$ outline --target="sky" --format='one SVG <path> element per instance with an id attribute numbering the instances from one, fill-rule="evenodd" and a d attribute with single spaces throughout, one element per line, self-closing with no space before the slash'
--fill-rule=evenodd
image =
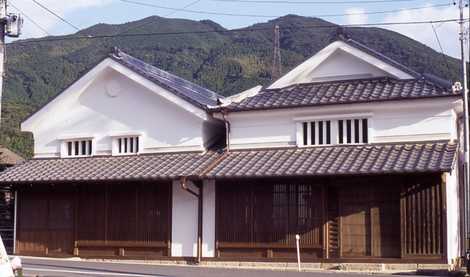
<path id="1" fill-rule="evenodd" d="M 357 24 L 441 20 L 458 18 L 459 14 L 458 7 L 448 0 L 397 0 L 385 3 L 358 3 L 362 0 L 352 0 L 345 4 L 334 4 L 340 0 L 325 1 L 315 0 L 275 0 L 284 3 L 272 3 L 273 0 L 253 0 L 258 2 L 267 1 L 271 3 L 259 3 L 233 2 L 227 0 L 130 0 L 132 1 L 161 6 L 161 8 L 144 6 L 119 0 L 36 0 L 64 18 L 75 26 L 81 29 L 100 23 L 117 24 L 136 20 L 154 15 L 177 18 L 184 18 L 196 20 L 210 19 L 229 29 L 244 27 L 260 22 L 264 22 L 276 17 L 291 14 L 321 18 L 339 24 Z M 77 32 L 74 28 L 61 21 L 34 3 L 34 0 L 8 0 L 10 4 L 9 12 L 15 12 L 19 10 L 27 16 L 21 38 L 42 37 L 48 35 L 61 35 Z M 384 27 L 408 36 L 425 44 L 441 52 L 436 33 L 441 43 L 444 53 L 459 58 L 458 24 L 454 22 L 419 25 L 400 25 Z M 219 13 L 248 14 L 254 16 L 233 16 L 193 13 L 185 11 L 173 11 L 169 8 L 181 8 L 186 7 L 190 10 Z M 395 12 L 384 14 L 366 14 L 372 12 L 395 10 Z M 332 14 L 350 14 L 343 16 L 327 16 Z M 30 19 L 39 24 L 41 29 L 34 25 Z M 312 4 L 312 2 L 323 2 L 324 4 Z M 420 9 L 403 10 L 417 7 Z M 468 8 L 465 15 L 468 17 Z"/>

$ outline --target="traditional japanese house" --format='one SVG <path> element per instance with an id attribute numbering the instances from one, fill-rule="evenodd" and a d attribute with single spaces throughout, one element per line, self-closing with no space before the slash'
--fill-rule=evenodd
<path id="1" fill-rule="evenodd" d="M 15 252 L 19 255 L 104 257 L 189 258 L 232 260 L 287 260 L 295 258 L 295 235 L 299 234 L 303 261 L 333 260 L 415 262 L 454 262 L 461 254 L 459 148 L 462 109 L 461 92 L 453 90 L 451 84 L 436 77 L 421 74 L 351 39 L 342 39 L 334 42 L 267 87 L 257 87 L 226 98 L 116 50 L 49 103 L 22 123 L 22 130 L 34 133 L 35 157 L 0 174 L 0 183 L 14 190 L 17 196 L 16 215 Z"/>

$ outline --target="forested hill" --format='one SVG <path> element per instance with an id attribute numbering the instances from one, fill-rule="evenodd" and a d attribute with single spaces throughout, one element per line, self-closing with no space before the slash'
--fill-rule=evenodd
<path id="1" fill-rule="evenodd" d="M 25 40 L 9 44 L 7 48 L 8 53 L 6 86 L 4 91 L 0 143 L 27 156 L 31 155 L 32 147 L 32 135 L 19 133 L 19 124 L 25 117 L 52 97 L 59 93 L 74 80 L 108 54 L 113 46 L 117 46 L 140 59 L 207 87 L 223 95 L 230 95 L 259 84 L 266 84 L 270 82 L 270 72 L 272 57 L 273 26 L 278 23 L 281 28 L 282 63 L 284 72 L 298 64 L 324 47 L 335 38 L 337 30 L 334 24 L 319 19 L 289 15 L 271 21 L 250 26 L 239 32 L 228 32 L 221 26 L 209 20 L 195 21 L 180 19 L 168 19 L 155 16 L 119 25 L 99 24 L 83 30 L 73 35 L 88 35 L 92 36 L 116 34 L 121 32 L 132 33 L 186 33 L 174 35 L 132 36 L 107 38 L 37 41 L 41 39 Z M 379 28 L 350 28 L 345 31 L 351 37 L 419 72 L 430 73 L 455 81 L 458 76 L 458 60 L 447 57 L 420 43 L 397 33 Z"/>

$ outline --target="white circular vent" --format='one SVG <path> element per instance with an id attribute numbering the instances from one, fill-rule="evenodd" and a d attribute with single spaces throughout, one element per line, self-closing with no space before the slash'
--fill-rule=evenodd
<path id="1" fill-rule="evenodd" d="M 119 82 L 118 82 L 114 80 L 109 80 L 106 84 L 106 93 L 111 97 L 116 97 L 120 94 L 121 90 L 121 86 L 120 86 Z"/>

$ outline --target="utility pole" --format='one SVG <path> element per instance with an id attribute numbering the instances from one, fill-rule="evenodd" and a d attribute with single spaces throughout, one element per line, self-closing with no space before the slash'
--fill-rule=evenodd
<path id="1" fill-rule="evenodd" d="M 1 121 L 2 99 L 5 73 L 6 51 L 6 44 L 5 40 L 6 36 L 13 37 L 19 37 L 21 30 L 23 22 L 22 17 L 18 14 L 8 13 L 8 9 L 7 0 L 0 0 L 0 119 Z"/>
<path id="2" fill-rule="evenodd" d="M 464 114 L 463 118 L 464 122 L 464 140 L 463 144 L 464 148 L 464 173 L 464 224 L 464 243 L 466 252 L 467 262 L 467 272 L 470 268 L 469 267 L 470 265 L 468 260 L 469 252 L 469 223 L 470 216 L 469 211 L 470 207 L 469 205 L 470 201 L 469 178 L 469 136 L 468 95 L 467 70 L 466 65 L 464 43 L 465 45 L 465 32 L 464 9 L 465 7 L 464 0 L 459 0 L 459 9 L 460 13 L 459 20 L 460 29 L 459 36 L 461 52 L 461 76 L 463 84 L 462 83 L 461 89 L 463 96 L 463 110 Z"/>
<path id="3" fill-rule="evenodd" d="M 272 67 L 272 72 L 271 77 L 273 82 L 280 78 L 282 74 L 281 63 L 280 39 L 280 29 L 279 25 L 276 24 L 274 28 L 274 40 L 273 45 L 274 43 L 274 49 Z"/>

